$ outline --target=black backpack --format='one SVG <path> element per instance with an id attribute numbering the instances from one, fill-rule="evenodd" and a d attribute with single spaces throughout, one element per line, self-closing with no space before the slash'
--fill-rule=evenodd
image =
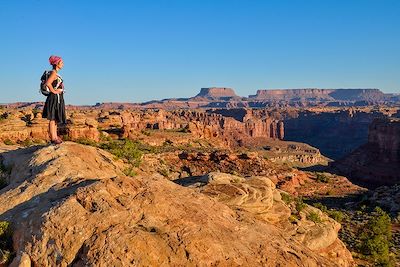
<path id="1" fill-rule="evenodd" d="M 41 93 L 45 96 L 47 96 L 51 94 L 50 90 L 46 85 L 46 83 L 51 73 L 51 71 L 44 71 L 44 72 L 41 77 L 40 92 Z"/>

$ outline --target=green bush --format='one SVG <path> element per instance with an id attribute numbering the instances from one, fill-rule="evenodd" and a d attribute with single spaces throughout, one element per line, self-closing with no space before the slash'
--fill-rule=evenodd
<path id="1" fill-rule="evenodd" d="M 297 211 L 297 212 L 301 212 L 306 206 L 306 204 L 304 203 L 302 198 L 298 198 L 297 197 L 295 206 Z"/>
<path id="2" fill-rule="evenodd" d="M 321 210 L 321 211 L 326 213 L 328 210 L 326 206 L 321 203 L 317 202 L 319 203 L 314 203 L 313 206 Z"/>
<path id="3" fill-rule="evenodd" d="M 324 174 L 322 173 L 316 173 L 316 179 L 318 182 L 327 183 L 330 181 L 330 178 Z"/>
<path id="4" fill-rule="evenodd" d="M 319 203 L 314 203 L 313 206 L 319 209 L 333 219 L 338 222 L 341 223 L 345 217 L 345 214 L 339 210 L 329 209 L 324 205 L 323 204 L 318 202 Z"/>
<path id="5" fill-rule="evenodd" d="M 138 167 L 140 164 L 143 153 L 139 148 L 139 147 L 138 143 L 136 143 L 128 139 L 124 140 L 117 140 L 107 143 L 101 144 L 101 148 L 107 150 L 118 158 L 126 161 L 133 166 Z"/>
<path id="6" fill-rule="evenodd" d="M 307 215 L 307 219 L 313 221 L 314 223 L 318 223 L 322 222 L 322 221 L 318 213 L 313 211 L 312 211 Z"/>
<path id="7" fill-rule="evenodd" d="M 5 221 L 0 221 L 0 264 L 7 264 L 10 260 L 12 255 L 11 251 L 12 247 L 12 233 L 10 225 L 10 223 Z"/>
<path id="8" fill-rule="evenodd" d="M 4 140 L 4 144 L 7 145 L 14 145 L 14 142 L 9 139 L 5 139 L 7 140 Z"/>
<path id="9" fill-rule="evenodd" d="M 26 139 L 23 141 L 18 143 L 21 145 L 25 147 L 28 147 L 36 145 L 42 144 L 42 141 L 40 140 L 30 139 Z"/>
<path id="10" fill-rule="evenodd" d="M 289 194 L 285 193 L 281 193 L 281 197 L 282 201 L 286 203 L 286 204 L 290 204 L 292 202 L 292 198 Z"/>
<path id="11" fill-rule="evenodd" d="M 137 175 L 137 174 L 133 167 L 131 166 L 129 167 L 124 169 L 123 172 L 126 176 L 128 176 L 133 177 Z"/>
<path id="12" fill-rule="evenodd" d="M 84 138 L 80 138 L 76 140 L 76 144 L 77 143 L 90 146 L 97 147 L 98 145 L 98 143 L 92 140 Z"/>
<path id="13" fill-rule="evenodd" d="M 105 134 L 104 133 L 103 131 L 99 130 L 100 136 L 100 140 L 103 142 L 111 142 L 113 139 L 109 136 Z"/>
<path id="14" fill-rule="evenodd" d="M 328 210 L 327 212 L 329 216 L 330 217 L 339 223 L 341 223 L 345 217 L 345 214 L 343 212 L 335 210 Z"/>
<path id="15" fill-rule="evenodd" d="M 361 242 L 359 246 L 360 252 L 374 260 L 377 265 L 386 266 L 393 266 L 390 258 L 389 251 L 390 243 L 392 238 L 391 233 L 391 220 L 388 214 L 378 207 L 376 207 L 374 211 L 374 216 L 370 218 L 366 225 L 363 229 L 360 238 Z"/>

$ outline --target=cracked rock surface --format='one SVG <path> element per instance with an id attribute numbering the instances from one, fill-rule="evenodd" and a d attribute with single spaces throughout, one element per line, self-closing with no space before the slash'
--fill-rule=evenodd
<path id="1" fill-rule="evenodd" d="M 285 236 L 283 232 L 273 224 L 259 219 L 251 213 L 241 212 L 231 206 L 243 205 L 251 211 L 265 203 L 269 208 L 272 203 L 268 196 L 273 197 L 272 186 L 264 185 L 268 190 L 254 204 L 238 199 L 228 205 L 213 197 L 193 189 L 176 184 L 158 175 L 151 175 L 136 177 L 127 177 L 122 174 L 123 164 L 114 160 L 113 156 L 102 150 L 73 143 L 67 142 L 59 146 L 35 147 L 2 152 L 3 163 L 12 169 L 9 179 L 9 185 L 0 191 L 0 220 L 11 221 L 14 231 L 13 240 L 16 256 L 10 266 L 230 266 L 337 266 L 337 263 L 310 249 L 302 243 Z M 247 184 L 241 190 L 248 190 L 251 184 Z"/>

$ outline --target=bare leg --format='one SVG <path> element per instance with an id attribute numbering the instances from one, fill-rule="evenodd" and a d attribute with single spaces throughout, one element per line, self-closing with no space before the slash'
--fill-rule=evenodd
<path id="1" fill-rule="evenodd" d="M 59 139 L 57 129 L 57 124 L 55 121 L 54 133 L 55 139 L 58 140 Z"/>
<path id="2" fill-rule="evenodd" d="M 57 139 L 57 132 L 56 127 L 57 127 L 55 122 L 54 120 L 50 120 L 49 125 L 49 127 L 50 139 L 54 141 L 55 140 Z"/>

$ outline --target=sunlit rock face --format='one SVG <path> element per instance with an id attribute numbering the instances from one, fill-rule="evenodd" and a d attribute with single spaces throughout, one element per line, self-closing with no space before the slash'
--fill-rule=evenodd
<path id="1" fill-rule="evenodd" d="M 271 181 L 264 177 L 255 177 L 248 180 L 241 177 L 224 174 L 210 174 L 206 178 L 201 191 L 176 184 L 158 175 L 148 174 L 135 177 L 127 177 L 121 172 L 125 165 L 110 154 L 99 149 L 68 142 L 56 146 L 48 146 L 11 150 L 2 154 L 3 162 L 11 171 L 8 185 L 0 191 L 0 220 L 10 221 L 13 226 L 13 246 L 16 254 L 11 266 L 159 266 L 163 265 L 182 266 L 193 265 L 222 266 L 349 266 L 352 262 L 351 254 L 337 241 L 338 224 L 321 214 L 322 223 L 317 225 L 303 218 L 299 223 L 303 230 L 298 234 L 295 228 L 285 229 L 279 226 L 288 217 L 289 210 L 281 200 L 280 195 Z"/>

